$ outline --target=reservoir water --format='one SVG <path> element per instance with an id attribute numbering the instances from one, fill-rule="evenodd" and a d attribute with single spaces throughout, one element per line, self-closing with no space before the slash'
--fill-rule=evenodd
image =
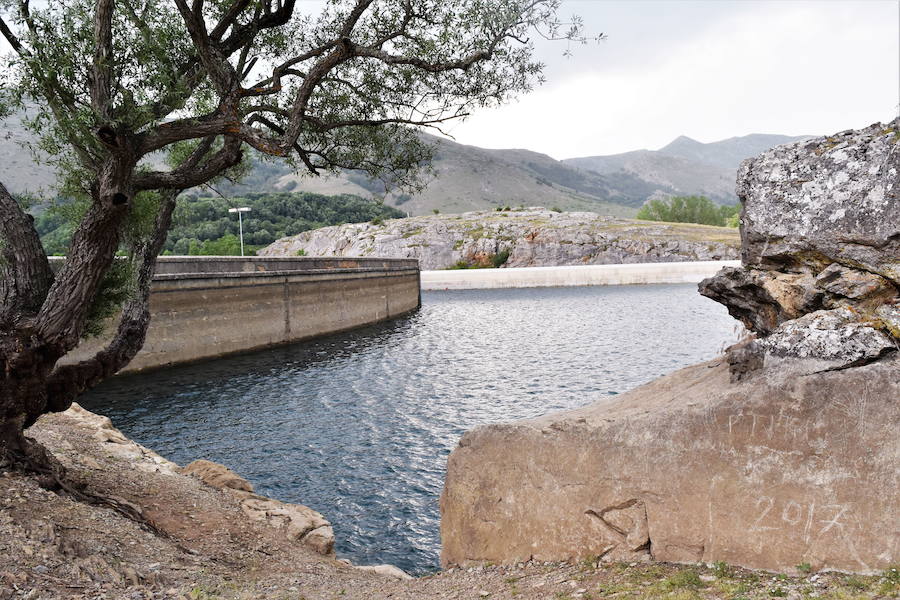
<path id="1" fill-rule="evenodd" d="M 421 311 L 387 323 L 313 341 L 186 366 L 110 379 L 81 400 L 85 408 L 108 415 L 125 434 L 181 465 L 201 457 L 223 463 L 252 482 L 259 493 L 285 501 L 305 504 L 323 513 L 334 524 L 337 554 L 359 564 L 391 563 L 416 574 L 437 568 L 440 545 L 438 499 L 442 488 L 446 457 L 464 432 L 478 425 L 524 418 L 601 401 L 683 366 L 713 357 L 737 336 L 735 324 L 722 306 L 700 296 L 693 285 L 482 290 L 423 293 Z"/>

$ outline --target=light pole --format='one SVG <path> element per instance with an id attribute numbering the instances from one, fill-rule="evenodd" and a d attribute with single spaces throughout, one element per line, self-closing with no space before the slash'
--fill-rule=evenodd
<path id="1" fill-rule="evenodd" d="M 243 258 L 244 254 L 243 231 L 242 228 L 242 213 L 248 212 L 252 209 L 248 207 L 243 207 L 239 208 L 230 208 L 228 213 L 238 213 L 239 219 L 240 242 L 241 246 L 241 255 Z"/>

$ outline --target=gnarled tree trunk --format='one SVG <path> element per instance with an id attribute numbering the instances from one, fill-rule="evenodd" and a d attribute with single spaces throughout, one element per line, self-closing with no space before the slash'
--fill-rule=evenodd
<path id="1" fill-rule="evenodd" d="M 3 278 L 0 288 L 0 426 L 0 461 L 32 470 L 59 473 L 58 465 L 39 447 L 24 436 L 24 432 L 44 413 L 66 410 L 77 397 L 127 365 L 143 344 L 149 321 L 149 292 L 156 258 L 164 243 L 179 190 L 170 190 L 163 193 L 152 235 L 133 250 L 135 265 L 135 293 L 123 307 L 115 334 L 107 346 L 90 359 L 74 365 L 57 366 L 58 360 L 77 345 L 101 281 L 114 260 L 128 203 L 95 201 L 75 235 L 69 257 L 55 279 L 30 218 L 0 183 L 0 231 L 2 235 L 2 258 L 0 262 Z"/>

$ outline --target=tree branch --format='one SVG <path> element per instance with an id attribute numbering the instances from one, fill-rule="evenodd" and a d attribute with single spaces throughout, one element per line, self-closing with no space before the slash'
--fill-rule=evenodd
<path id="1" fill-rule="evenodd" d="M 224 171 L 240 163 L 242 159 L 241 139 L 237 137 L 226 137 L 222 148 L 200 164 L 189 161 L 170 171 L 157 171 L 136 175 L 133 182 L 135 190 L 164 189 L 186 189 L 204 184 L 213 179 Z"/>
<path id="2" fill-rule="evenodd" d="M 92 106 L 96 115 L 105 123 L 109 117 L 109 107 L 113 65 L 112 26 L 113 8 L 113 0 L 97 0 L 94 19 L 94 39 L 95 49 L 92 68 L 91 92 Z"/>

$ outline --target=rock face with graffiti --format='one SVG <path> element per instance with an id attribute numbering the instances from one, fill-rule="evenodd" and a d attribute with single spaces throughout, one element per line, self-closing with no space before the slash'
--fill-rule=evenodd
<path id="1" fill-rule="evenodd" d="M 900 137 L 897 122 L 775 149 L 744 164 L 737 187 L 744 204 L 742 270 L 726 272 L 703 284 L 704 292 L 721 300 L 755 333 L 713 361 L 689 367 L 610 400 L 604 399 L 581 409 L 512 424 L 482 427 L 466 434 L 450 457 L 441 507 L 444 565 L 599 557 L 610 560 L 715 561 L 788 572 L 801 564 L 870 574 L 900 561 L 900 470 L 900 356 L 896 318 L 900 265 Z"/>

